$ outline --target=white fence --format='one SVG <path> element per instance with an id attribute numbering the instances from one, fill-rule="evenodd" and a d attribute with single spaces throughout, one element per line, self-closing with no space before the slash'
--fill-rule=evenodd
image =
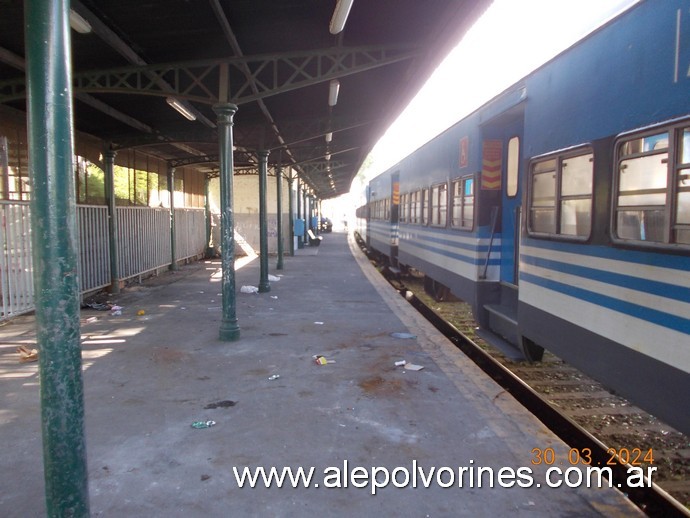
<path id="1" fill-rule="evenodd" d="M 196 209 L 183 209 L 175 209 L 175 229 L 176 246 L 175 255 L 177 260 L 185 259 L 196 256 L 205 252 L 207 246 L 206 239 L 206 219 L 204 210 Z"/>
<path id="2" fill-rule="evenodd" d="M 121 279 L 125 279 L 162 267 L 171 263 L 170 245 L 170 214 L 169 209 L 141 207 L 117 208 L 119 248 L 118 253 L 119 274 Z"/>
<path id="3" fill-rule="evenodd" d="M 29 206 L 27 202 L 5 202 L 0 205 L 1 226 L 0 237 L 1 252 L 0 257 L 0 289 L 2 293 L 2 306 L 0 310 L 0 319 L 5 319 L 11 316 L 32 310 L 34 306 L 31 249 L 30 220 Z"/>
<path id="4" fill-rule="evenodd" d="M 34 309 L 31 245 L 30 210 L 28 202 L 0 201 L 0 297 L 2 305 L 0 309 L 0 321 Z M 118 223 L 118 256 L 119 276 L 121 280 L 133 277 L 171 264 L 170 215 L 169 209 L 142 207 L 118 207 L 116 211 Z M 107 206 L 78 205 L 77 220 L 79 248 L 78 253 L 78 269 L 81 293 L 85 293 L 110 285 L 111 280 Z M 206 245 L 205 211 L 201 209 L 175 209 L 176 225 L 176 260 L 198 257 L 205 252 Z"/>
<path id="5" fill-rule="evenodd" d="M 78 271 L 81 291 L 86 292 L 107 286 L 111 283 L 110 275 L 108 221 L 108 214 L 107 207 L 101 206 L 95 206 L 79 205 L 77 212 L 77 222 L 79 247 L 78 260 Z"/>

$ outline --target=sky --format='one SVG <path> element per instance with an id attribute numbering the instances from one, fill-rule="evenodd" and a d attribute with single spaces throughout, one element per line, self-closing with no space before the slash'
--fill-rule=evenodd
<path id="1" fill-rule="evenodd" d="M 370 156 L 371 166 L 364 172 L 367 178 L 376 176 L 532 71 L 629 6 L 635 4 L 638 0 L 495 0 L 489 8 L 445 59 L 413 100 L 375 146 Z"/>

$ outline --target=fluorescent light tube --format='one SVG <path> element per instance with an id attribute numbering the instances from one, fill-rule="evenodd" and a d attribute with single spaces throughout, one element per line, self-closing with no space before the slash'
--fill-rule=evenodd
<path id="1" fill-rule="evenodd" d="M 192 121 L 196 120 L 196 115 L 187 108 L 183 103 L 176 99 L 171 97 L 166 98 L 167 103 L 182 115 L 189 120 Z"/>
<path id="2" fill-rule="evenodd" d="M 343 30 L 353 3 L 353 0 L 338 0 L 332 17 L 330 23 L 329 29 L 331 34 L 338 34 Z"/>

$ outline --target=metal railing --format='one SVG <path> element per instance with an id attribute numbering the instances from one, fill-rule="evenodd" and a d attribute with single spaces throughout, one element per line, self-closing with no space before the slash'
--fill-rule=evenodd
<path id="1" fill-rule="evenodd" d="M 78 256 L 78 269 L 80 288 L 82 293 L 108 286 L 111 282 L 110 274 L 108 220 L 108 212 L 107 207 L 101 206 L 79 205 L 77 209 L 77 222 L 79 247 Z"/>
<path id="2" fill-rule="evenodd" d="M 28 202 L 0 201 L 0 321 L 34 309 L 33 268 L 31 250 L 30 208 Z M 118 262 L 121 280 L 137 276 L 171 264 L 170 241 L 170 213 L 168 209 L 144 207 L 118 207 L 116 211 L 118 226 Z M 81 294 L 111 285 L 107 206 L 77 205 L 78 257 L 78 271 Z M 176 223 L 176 256 L 178 260 L 196 257 L 205 252 L 206 242 L 205 209 L 175 209 Z"/>
<path id="3" fill-rule="evenodd" d="M 34 309 L 33 270 L 31 248 L 30 211 L 28 202 L 9 202 L 0 202 L 0 216 L 2 220 L 0 224 L 0 286 L 2 305 L 0 309 L 0 319 L 5 319 Z"/>
<path id="4" fill-rule="evenodd" d="M 199 209 L 175 208 L 175 220 L 176 256 L 177 260 L 181 260 L 193 257 L 203 253 L 207 245 L 206 240 L 206 232 L 205 209 Z"/>
<path id="5" fill-rule="evenodd" d="M 120 279 L 126 279 L 170 264 L 171 260 L 170 235 L 170 213 L 168 209 L 143 207 L 118 207 L 116 212 L 118 221 L 118 259 Z"/>

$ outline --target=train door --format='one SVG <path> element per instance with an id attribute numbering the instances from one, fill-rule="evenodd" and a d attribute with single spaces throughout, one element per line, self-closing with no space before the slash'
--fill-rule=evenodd
<path id="1" fill-rule="evenodd" d="M 396 172 L 391 175 L 391 188 L 390 221 L 390 227 L 391 231 L 390 240 L 390 250 L 391 266 L 396 267 L 398 266 L 397 255 L 398 257 L 399 233 L 399 222 L 400 200 L 399 172 Z"/>
<path id="2" fill-rule="evenodd" d="M 500 203 L 499 220 L 494 223 L 494 231 L 500 231 L 501 238 L 500 281 L 512 285 L 517 285 L 518 281 L 519 248 L 521 221 L 520 156 L 523 126 L 523 118 L 521 113 L 503 117 L 484 128 L 484 135 L 482 165 L 482 189 L 500 190 Z"/>

